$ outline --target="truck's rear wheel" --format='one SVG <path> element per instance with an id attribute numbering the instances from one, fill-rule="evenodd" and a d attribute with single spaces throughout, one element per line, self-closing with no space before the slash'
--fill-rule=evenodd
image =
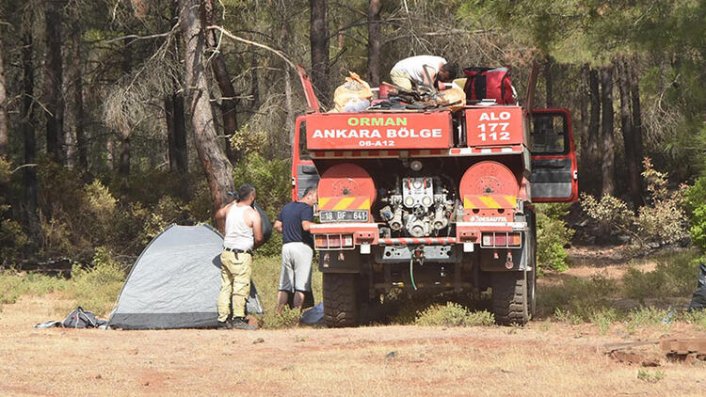
<path id="1" fill-rule="evenodd" d="M 357 297 L 358 283 L 358 274 L 347 274 L 323 273 L 323 280 L 324 321 L 327 327 L 333 328 L 348 327 L 353 327 L 358 325 L 358 301 Z"/>
<path id="2" fill-rule="evenodd" d="M 528 279 L 529 273 L 523 271 L 503 272 L 493 273 L 491 278 L 492 296 L 492 309 L 497 324 L 504 325 L 510 325 L 512 324 L 523 325 L 527 323 L 529 319 L 529 303 L 530 299 L 528 285 Z"/>

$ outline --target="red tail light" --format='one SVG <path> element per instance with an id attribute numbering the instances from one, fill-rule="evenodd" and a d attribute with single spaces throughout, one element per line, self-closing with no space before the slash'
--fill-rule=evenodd
<path id="1" fill-rule="evenodd" d="M 513 232 L 490 232 L 486 233 L 482 233 L 481 246 L 485 248 L 518 248 L 522 246 L 522 234 Z"/>

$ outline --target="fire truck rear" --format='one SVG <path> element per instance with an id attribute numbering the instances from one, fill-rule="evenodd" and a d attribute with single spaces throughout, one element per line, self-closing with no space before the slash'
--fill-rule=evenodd
<path id="1" fill-rule="evenodd" d="M 356 326 L 369 307 L 395 288 L 412 293 L 423 290 L 476 294 L 490 289 L 493 313 L 498 324 L 525 324 L 534 313 L 536 276 L 536 221 L 533 202 L 574 202 L 578 195 L 577 168 L 569 112 L 563 109 L 527 109 L 514 105 L 477 105 L 425 110 L 369 111 L 358 113 L 321 113 L 306 74 L 301 75 L 310 109 L 308 113 L 297 118 L 294 137 L 292 169 L 293 184 L 292 195 L 295 200 L 309 186 L 318 184 L 318 222 L 311 228 L 323 277 L 324 318 L 328 327 Z"/>

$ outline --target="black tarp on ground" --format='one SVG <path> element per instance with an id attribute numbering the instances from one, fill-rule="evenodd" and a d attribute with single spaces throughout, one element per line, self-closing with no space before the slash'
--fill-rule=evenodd
<path id="1" fill-rule="evenodd" d="M 217 315 L 216 302 L 220 287 L 220 255 L 223 245 L 223 237 L 209 225 L 185 226 L 172 225 L 151 241 L 134 264 L 119 296 L 117 305 L 108 322 L 110 328 L 135 329 L 211 328 L 217 326 Z M 257 294 L 253 283 L 247 309 L 249 313 L 261 313 L 262 309 L 257 298 Z"/>

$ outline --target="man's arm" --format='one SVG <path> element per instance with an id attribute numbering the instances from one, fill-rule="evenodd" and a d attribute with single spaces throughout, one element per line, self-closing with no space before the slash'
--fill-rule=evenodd
<path id="1" fill-rule="evenodd" d="M 313 222 L 313 208 L 309 205 L 302 213 L 302 222 L 301 222 L 303 230 L 308 232 L 310 229 Z"/>
<path id="2" fill-rule="evenodd" d="M 422 73 L 423 81 L 424 85 L 428 86 L 432 86 L 436 80 L 436 76 L 441 65 L 437 65 L 436 68 L 434 66 L 425 64 L 423 67 L 424 73 Z"/>
<path id="3" fill-rule="evenodd" d="M 228 211 L 233 203 L 232 201 L 231 203 L 227 204 L 219 209 L 216 213 L 214 218 L 215 218 L 216 227 L 218 231 L 222 234 L 225 234 L 224 227 L 225 229 L 225 222 Z"/>
<path id="4" fill-rule="evenodd" d="M 254 239 L 254 248 L 261 246 L 264 242 L 264 237 L 262 229 L 261 218 L 259 213 L 256 209 L 251 209 L 250 213 L 251 213 L 252 224 Z"/>
<path id="5" fill-rule="evenodd" d="M 274 224 L 273 227 L 277 232 L 282 233 L 282 222 L 278 219 L 277 219 Z"/>

